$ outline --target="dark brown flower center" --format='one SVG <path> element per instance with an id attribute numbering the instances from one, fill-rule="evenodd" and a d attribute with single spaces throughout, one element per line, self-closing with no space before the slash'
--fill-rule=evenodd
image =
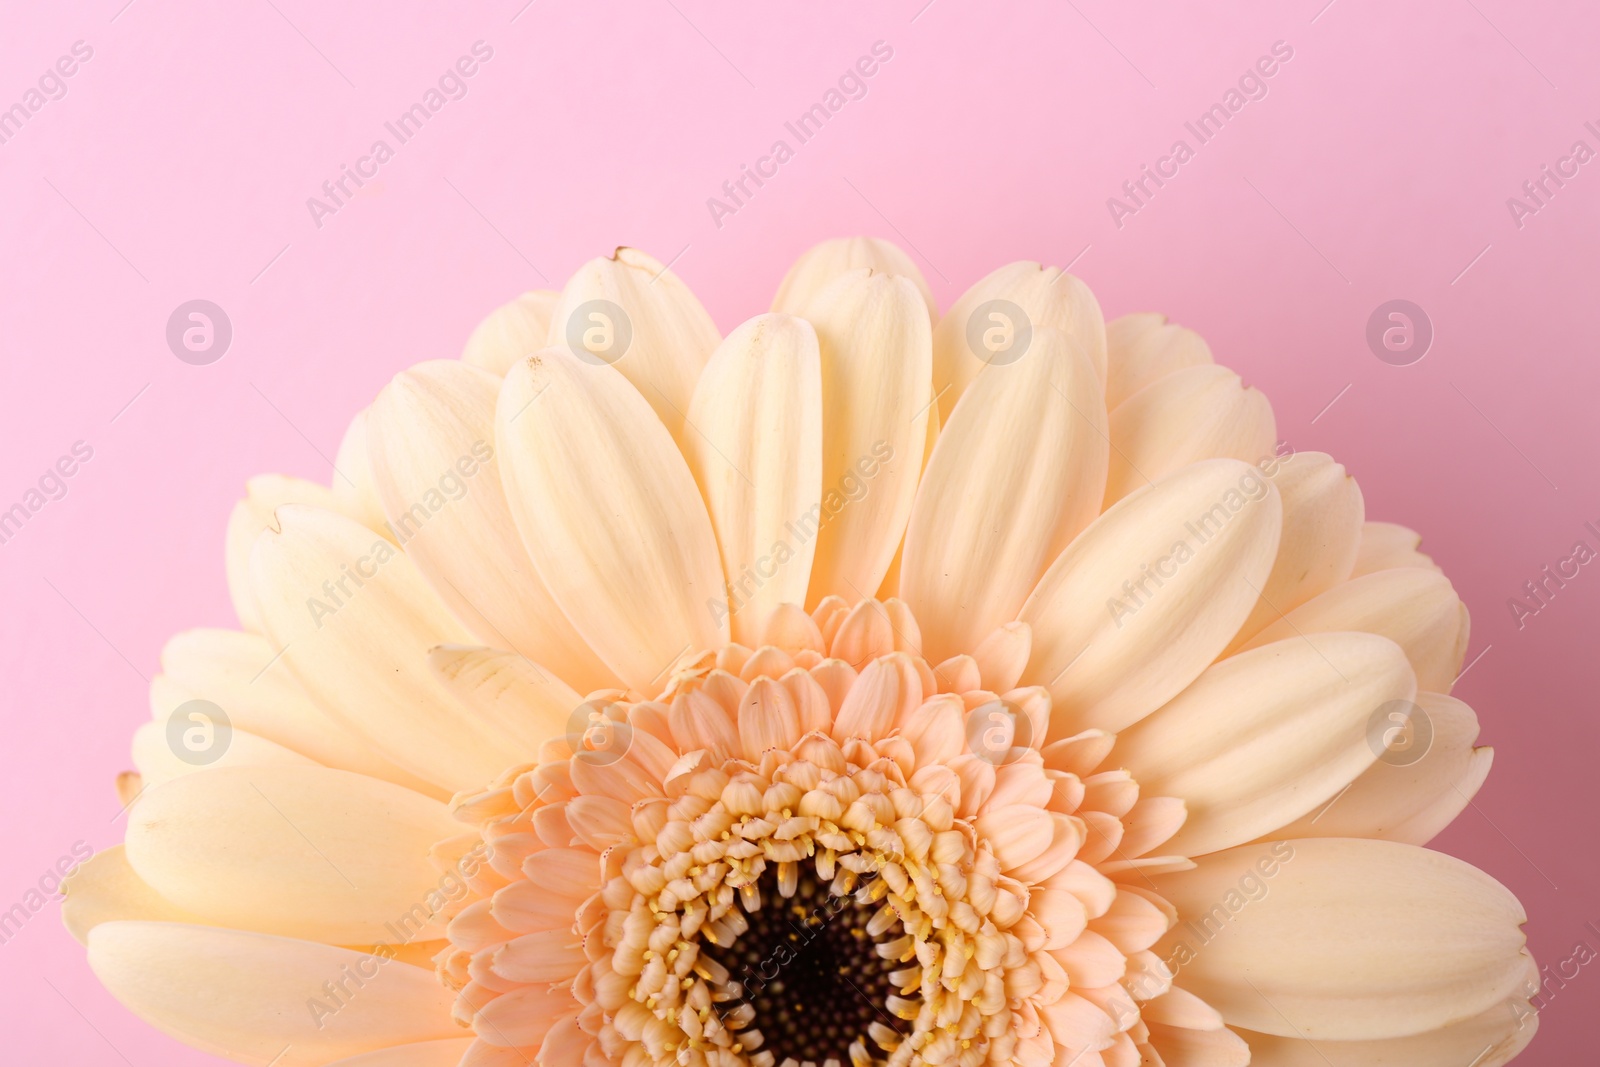
<path id="1" fill-rule="evenodd" d="M 865 891 L 838 898 L 817 878 L 810 861 L 802 861 L 793 895 L 782 896 L 775 866 L 769 865 L 758 881 L 761 906 L 744 914 L 750 926 L 727 947 L 702 941 L 702 950 L 730 972 L 726 988 L 731 997 L 716 1006 L 729 1028 L 762 1035 L 758 1051 L 771 1053 L 774 1063 L 824 1064 L 828 1059 L 851 1065 L 850 1047 L 859 1040 L 877 1061 L 882 1043 L 872 1035 L 908 1034 L 912 1025 L 891 1011 L 889 997 L 917 998 L 897 988 L 891 974 L 906 967 L 890 946 L 904 937 L 900 921 L 885 914 L 873 922 L 884 905 L 864 901 Z"/>

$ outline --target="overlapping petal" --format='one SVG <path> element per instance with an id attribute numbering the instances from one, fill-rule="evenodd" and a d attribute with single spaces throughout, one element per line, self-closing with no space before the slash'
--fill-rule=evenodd
<path id="1" fill-rule="evenodd" d="M 723 644 L 730 632 L 722 569 L 710 518 L 686 462 L 640 392 L 612 367 L 588 363 L 564 348 L 548 348 L 510 371 L 498 400 L 496 434 L 511 511 L 539 575 L 577 631 L 626 685 L 649 692 L 686 651 Z"/>

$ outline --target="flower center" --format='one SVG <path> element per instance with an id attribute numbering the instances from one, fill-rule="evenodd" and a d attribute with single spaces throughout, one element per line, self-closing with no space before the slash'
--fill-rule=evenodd
<path id="1" fill-rule="evenodd" d="M 787 880 L 770 868 L 741 898 L 747 928 L 729 945 L 717 945 L 702 934 L 702 951 L 726 969 L 729 976 L 712 994 L 725 1025 L 741 1031 L 747 1046 L 758 1032 L 761 1047 L 779 1063 L 852 1063 L 851 1047 L 893 1047 L 909 1028 L 906 1018 L 915 1016 L 919 1000 L 899 998 L 897 989 L 915 978 L 915 970 L 901 973 L 912 950 L 899 920 L 887 905 L 874 900 L 873 882 L 867 882 L 847 896 L 836 896 L 808 862 L 785 865 Z"/>
<path id="2" fill-rule="evenodd" d="M 974 656 L 957 656 L 934 668 L 919 657 L 916 625 L 902 605 L 863 601 L 853 608 L 828 599 L 810 616 L 791 605 L 774 613 L 760 649 L 731 645 L 687 659 L 654 701 L 614 692 L 590 696 L 585 721 L 601 727 L 551 741 L 538 762 L 517 766 L 454 803 L 489 855 L 436 963 L 442 982 L 457 993 L 456 1018 L 479 1035 L 471 1063 L 615 1064 L 622 1067 L 981 1067 L 1077 1062 L 1140 1063 L 1148 1042 L 1140 1004 L 1167 993 L 1172 975 L 1148 951 L 1170 926 L 1171 907 L 1138 883 L 1182 860 L 1153 852 L 1183 823 L 1181 803 L 1145 797 L 1125 770 L 1103 769 L 1112 739 L 1096 730 L 1043 743 L 1051 709 L 1047 690 L 1016 685 L 1027 656 L 1027 629 L 1004 628 Z"/>

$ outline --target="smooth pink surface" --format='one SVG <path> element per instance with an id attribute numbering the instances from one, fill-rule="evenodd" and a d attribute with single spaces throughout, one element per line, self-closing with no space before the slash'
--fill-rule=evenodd
<path id="1" fill-rule="evenodd" d="M 725 330 L 764 308 L 791 258 L 822 237 L 861 232 L 893 237 L 914 255 L 944 307 L 979 275 L 1013 258 L 1075 264 L 1110 314 L 1159 309 L 1206 335 L 1220 358 L 1268 393 L 1290 444 L 1334 453 L 1362 483 L 1370 516 L 1416 526 L 1473 611 L 1472 667 L 1456 691 L 1476 707 L 1497 757 L 1488 787 L 1436 845 L 1480 865 L 1519 893 L 1539 962 L 1559 965 L 1581 940 L 1600 950 L 1595 831 L 1600 564 L 1588 566 L 1519 630 L 1505 602 L 1600 523 L 1595 312 L 1600 162 L 1589 163 L 1519 229 L 1505 201 L 1581 139 L 1600 150 L 1600 76 L 1592 58 L 1600 17 L 1580 0 L 1180 4 L 976 4 L 970 0 L 768 5 L 649 0 L 624 5 L 512 0 L 449 4 L 101 0 L 7 7 L 0 16 L 0 109 L 10 105 L 80 39 L 94 55 L 0 152 L 0 317 L 6 368 L 0 398 L 0 509 L 11 506 L 79 439 L 94 455 L 0 552 L 2 911 L 79 841 L 100 849 L 122 838 L 114 790 L 164 640 L 180 628 L 232 625 L 220 548 L 227 512 L 250 474 L 274 470 L 323 479 L 348 418 L 403 366 L 455 353 L 481 314 L 524 288 L 558 287 L 581 261 L 626 242 L 672 261 Z M 50 903 L 0 949 L 7 1061 L 197 1065 L 215 1061 L 152 1032 L 100 989 Z M 1119 230 L 1105 203 L 1211 104 L 1280 39 L 1295 50 L 1267 88 Z M 318 229 L 304 203 L 481 39 L 494 56 L 365 189 Z M 705 202 L 774 141 L 880 39 L 894 58 L 742 208 L 716 226 Z M 1568 965 L 1525 1064 L 1569 1064 L 1591 1060 L 1600 974 Z M 1369 312 L 1399 296 L 1421 304 L 1437 330 L 1427 358 L 1406 368 L 1380 363 L 1363 340 Z M 179 363 L 163 340 L 168 313 L 193 297 L 217 301 L 233 319 L 233 348 L 211 367 Z"/>

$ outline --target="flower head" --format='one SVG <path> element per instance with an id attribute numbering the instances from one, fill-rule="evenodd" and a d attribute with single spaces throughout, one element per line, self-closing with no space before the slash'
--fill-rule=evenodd
<path id="1" fill-rule="evenodd" d="M 282 1067 L 979 1067 L 1508 1062 L 1533 1036 L 1535 983 L 1516 898 L 1483 872 L 1422 846 L 1460 812 L 1489 771 L 1472 710 L 1448 694 L 1467 648 L 1467 612 L 1407 529 L 1367 521 L 1359 488 L 1334 460 L 1279 443 L 1271 408 L 1187 330 L 1142 313 L 1106 323 L 1088 287 L 1061 271 L 1019 262 L 983 278 L 941 318 L 911 259 L 883 241 L 825 241 L 789 272 L 773 307 L 724 337 L 672 271 L 631 249 L 584 265 L 561 293 L 528 294 L 485 319 L 459 361 L 430 361 L 401 372 L 351 424 L 331 488 L 275 475 L 254 480 L 228 526 L 227 576 L 243 629 L 178 635 L 151 690 L 156 719 L 135 734 L 127 845 L 98 854 L 70 879 L 65 915 L 100 978 L 126 1005 L 179 1039 L 244 1063 Z"/>

